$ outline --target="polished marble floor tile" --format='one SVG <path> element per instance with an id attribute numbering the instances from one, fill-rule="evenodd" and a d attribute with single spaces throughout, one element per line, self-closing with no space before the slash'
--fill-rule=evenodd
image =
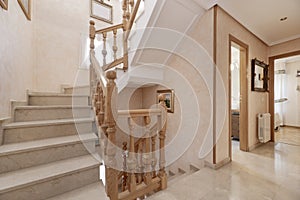
<path id="1" fill-rule="evenodd" d="M 280 143 L 282 143 L 294 145 L 299 145 L 300 147 L 300 128 L 286 127 L 280 127 L 278 131 L 275 131 L 275 142 Z"/>
<path id="2" fill-rule="evenodd" d="M 191 175 L 177 178 L 178 180 L 172 182 L 165 191 L 160 192 L 150 197 L 149 200 L 300 200 L 300 146 L 289 145 L 280 143 L 268 143 L 259 147 L 252 152 L 244 152 L 240 151 L 238 142 L 233 142 L 233 161 L 229 164 L 218 170 L 214 170 L 205 168 Z"/>

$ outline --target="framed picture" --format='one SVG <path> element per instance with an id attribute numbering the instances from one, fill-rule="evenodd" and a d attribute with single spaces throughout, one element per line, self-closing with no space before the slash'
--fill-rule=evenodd
<path id="1" fill-rule="evenodd" d="M 31 0 L 18 0 L 18 2 L 27 19 L 30 20 L 31 20 Z"/>
<path id="2" fill-rule="evenodd" d="M 174 113 L 174 90 L 170 89 L 166 89 L 168 90 L 157 90 L 157 103 L 159 103 L 159 99 L 158 96 L 162 94 L 166 95 L 165 96 L 165 102 L 167 109 L 168 112 L 170 113 Z"/>
<path id="3" fill-rule="evenodd" d="M 251 66 L 251 87 L 252 91 L 263 92 L 267 92 L 268 90 L 268 65 L 263 62 L 256 59 L 252 59 Z"/>
<path id="4" fill-rule="evenodd" d="M 113 10 L 112 6 L 107 4 L 102 1 L 104 0 L 91 0 L 91 9 L 90 14 L 91 12 L 91 17 L 108 23 L 113 24 Z"/>
<path id="5" fill-rule="evenodd" d="M 0 0 L 0 5 L 3 9 L 8 10 L 8 0 Z"/>

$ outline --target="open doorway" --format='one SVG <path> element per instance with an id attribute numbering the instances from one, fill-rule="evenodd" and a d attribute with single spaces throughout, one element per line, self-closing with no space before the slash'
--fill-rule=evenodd
<path id="1" fill-rule="evenodd" d="M 239 40 L 232 36 L 230 36 L 230 51 L 229 59 L 230 63 L 229 76 L 229 102 L 230 120 L 229 129 L 230 127 L 229 136 L 230 150 L 229 154 L 232 159 L 232 149 L 239 149 L 243 151 L 249 151 L 248 144 L 248 86 L 247 76 L 248 46 Z"/>
<path id="2" fill-rule="evenodd" d="M 277 143 L 283 143 L 293 145 L 300 145 L 300 55 L 296 56 L 293 56 L 277 59 L 274 62 L 274 126 L 275 132 L 274 137 L 274 141 Z"/>
<path id="3" fill-rule="evenodd" d="M 285 98 L 290 99 L 286 97 L 283 97 L 282 93 L 279 92 L 281 91 L 277 91 L 276 98 L 275 97 L 275 78 L 279 79 L 278 75 L 274 75 L 277 73 L 283 73 L 283 71 L 279 71 L 276 72 L 275 65 L 275 61 L 280 59 L 287 58 L 300 55 L 300 51 L 294 51 L 296 52 L 285 53 L 287 54 L 282 54 L 270 57 L 269 58 L 269 79 L 270 77 L 269 84 L 270 84 L 269 89 L 269 108 L 271 116 L 271 141 L 276 142 L 275 133 L 276 126 L 278 126 L 278 124 L 284 125 L 283 119 L 278 119 L 278 114 L 276 118 L 276 113 L 278 113 L 280 108 L 278 108 L 277 107 L 275 111 L 275 105 L 278 104 L 278 107 L 281 107 L 282 110 L 283 108 L 279 105 L 280 103 L 275 103 L 275 99 L 276 101 L 281 101 Z M 294 85 L 294 96 L 295 94 L 299 96 L 300 96 L 300 91 L 297 90 L 297 85 Z M 300 77 L 296 79 L 296 84 L 300 84 Z M 299 106 L 293 105 L 294 109 L 299 109 Z M 277 99 L 281 94 L 282 98 Z M 294 76 L 297 76 L 297 71 L 295 74 L 294 72 Z M 280 70 L 280 67 L 276 67 L 279 69 L 277 70 Z M 283 75 L 281 76 L 285 76 L 287 75 Z M 300 112 L 299 115 L 300 117 Z M 298 120 L 297 118 L 296 121 Z"/>

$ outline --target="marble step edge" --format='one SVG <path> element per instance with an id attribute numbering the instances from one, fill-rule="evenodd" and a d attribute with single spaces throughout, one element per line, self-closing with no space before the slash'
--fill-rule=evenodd
<path id="1" fill-rule="evenodd" d="M 28 93 L 28 96 L 31 97 L 89 97 L 89 95 L 79 94 L 73 94 L 57 93 L 41 92 L 32 92 Z"/>
<path id="2" fill-rule="evenodd" d="M 38 110 L 42 109 L 40 110 L 47 109 L 89 109 L 90 107 L 90 109 L 93 107 L 86 105 L 53 105 L 37 106 L 30 105 L 28 106 L 19 106 L 15 107 L 15 110 Z"/>
<path id="3" fill-rule="evenodd" d="M 60 161 L 53 162 L 48 164 L 36 166 L 11 172 L 5 173 L 0 176 L 0 194 L 9 192 L 23 188 L 28 186 L 37 184 L 49 181 L 58 178 L 76 173 L 79 173 L 83 171 L 95 168 L 100 166 L 100 162 L 93 158 L 91 154 L 83 156 L 73 158 Z"/>
<path id="4" fill-rule="evenodd" d="M 92 122 L 95 120 L 92 118 L 75 118 L 77 119 L 70 118 L 72 119 L 68 119 L 50 120 L 30 121 L 26 122 L 15 122 L 4 125 L 4 129 L 10 129 L 21 128 L 34 127 L 47 126 L 58 125 L 76 123 L 81 123 Z"/>
<path id="5" fill-rule="evenodd" d="M 93 183 L 77 189 L 61 194 L 47 199 L 45 200 L 75 200 L 73 199 L 80 200 L 86 200 L 87 198 L 86 194 L 92 194 L 102 200 L 109 200 L 105 191 L 105 189 L 103 184 L 100 180 L 99 182 Z"/>
<path id="6" fill-rule="evenodd" d="M 90 88 L 90 86 L 88 85 L 82 85 L 80 86 L 66 86 L 62 88 L 65 89 L 77 89 L 86 88 Z"/>
<path id="7" fill-rule="evenodd" d="M 83 142 L 96 141 L 98 138 L 95 133 L 86 133 L 84 134 L 67 136 L 51 138 L 27 142 L 16 143 L 1 145 L 0 148 L 0 157 L 2 156 L 6 156 L 14 154 L 22 153 L 40 150 L 52 148 L 81 143 Z"/>

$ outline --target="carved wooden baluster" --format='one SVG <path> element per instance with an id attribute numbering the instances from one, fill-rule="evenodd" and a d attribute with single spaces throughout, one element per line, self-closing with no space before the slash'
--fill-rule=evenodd
<path id="1" fill-rule="evenodd" d="M 128 1 L 127 0 L 123 0 L 122 5 L 123 15 L 123 19 L 124 31 L 128 30 L 127 29 L 127 21 L 128 23 L 127 18 L 127 5 Z"/>
<path id="2" fill-rule="evenodd" d="M 165 94 L 164 96 L 163 94 L 159 96 L 159 105 L 163 108 L 165 112 L 164 113 L 163 111 L 161 116 L 158 117 L 158 126 L 160 130 L 159 133 L 159 139 L 160 141 L 159 146 L 160 150 L 159 167 L 159 176 L 161 180 L 161 189 L 166 189 L 167 187 L 167 175 L 165 171 L 165 162 L 166 164 L 165 157 L 165 138 L 166 138 L 167 116 L 165 116 L 165 121 L 162 120 L 164 119 L 162 115 L 163 115 L 167 113 L 166 110 L 167 108 L 165 104 Z M 164 124 L 161 123 L 164 122 Z"/>
<path id="3" fill-rule="evenodd" d="M 129 3 L 131 8 L 130 9 L 130 13 L 132 14 L 134 7 L 134 0 L 130 0 Z"/>
<path id="4" fill-rule="evenodd" d="M 136 190 L 136 180 L 135 173 L 137 165 L 137 162 L 135 150 L 135 145 L 133 133 L 134 129 L 134 123 L 133 119 L 129 117 L 128 120 L 129 129 L 130 137 L 130 143 L 128 163 L 128 167 L 130 172 L 131 172 L 130 174 L 129 187 L 129 191 L 132 192 Z"/>
<path id="5" fill-rule="evenodd" d="M 106 74 L 106 78 L 108 79 L 107 86 L 106 96 L 105 107 L 105 123 L 107 126 L 107 130 L 106 130 L 108 138 L 108 143 L 107 143 L 105 163 L 106 169 L 106 191 L 111 200 L 117 200 L 118 198 L 118 172 L 116 169 L 117 162 L 115 157 L 116 155 L 116 124 L 113 116 L 112 105 L 113 100 L 112 99 L 116 84 L 115 85 L 116 73 L 115 71 L 108 71 Z"/>
<path id="6" fill-rule="evenodd" d="M 128 155 L 127 146 L 127 142 L 123 142 L 123 149 L 122 147 L 123 151 L 123 169 L 122 184 L 122 191 L 124 192 L 126 190 L 127 186 L 127 181 L 128 177 L 127 170 L 127 159 Z"/>
<path id="7" fill-rule="evenodd" d="M 117 49 L 118 51 L 117 42 L 117 29 L 115 29 L 113 30 L 114 40 L 113 48 L 114 56 L 114 60 L 118 59 L 117 58 Z"/>
<path id="8" fill-rule="evenodd" d="M 138 176 L 138 180 L 136 181 L 140 184 L 143 180 L 143 174 L 144 168 L 143 163 L 142 159 L 143 161 L 143 144 L 144 140 L 141 140 L 138 144 L 138 157 L 139 155 L 138 164 L 139 171 Z"/>
<path id="9" fill-rule="evenodd" d="M 96 23 L 92 20 L 90 20 L 89 34 L 90 40 L 90 49 L 93 50 L 94 50 L 95 46 L 94 42 L 96 33 L 95 24 Z"/>
<path id="10" fill-rule="evenodd" d="M 107 33 L 105 32 L 101 35 L 103 35 L 103 48 L 102 52 L 103 58 L 103 65 L 104 67 L 107 63 L 106 62 L 107 51 L 107 47 L 105 46 L 107 46 L 106 42 L 107 38 Z"/>
<path id="11" fill-rule="evenodd" d="M 154 134 L 151 138 L 152 142 L 151 144 L 152 144 L 151 150 L 152 154 L 152 159 L 151 163 L 152 169 L 152 177 L 155 178 L 156 176 L 156 167 L 157 161 L 156 154 L 155 150 L 156 152 L 156 142 L 157 136 L 155 132 L 155 136 Z"/>
<path id="12" fill-rule="evenodd" d="M 130 5 L 129 0 L 127 0 L 127 5 L 126 18 L 128 22 L 130 19 L 131 14 L 130 11 Z"/>
<path id="13" fill-rule="evenodd" d="M 99 81 L 97 84 L 96 92 L 94 96 L 95 100 L 95 106 L 94 104 L 95 108 L 96 115 L 98 118 L 99 121 L 100 113 L 100 100 L 101 86 Z M 100 126 L 100 123 L 99 124 Z"/>
<path id="14" fill-rule="evenodd" d="M 145 124 L 146 128 L 145 139 L 145 152 L 143 152 L 143 165 L 144 163 L 146 173 L 144 175 L 144 181 L 147 185 L 151 183 L 151 164 L 150 147 L 150 123 L 151 121 L 150 116 L 145 116 L 144 119 Z"/>

